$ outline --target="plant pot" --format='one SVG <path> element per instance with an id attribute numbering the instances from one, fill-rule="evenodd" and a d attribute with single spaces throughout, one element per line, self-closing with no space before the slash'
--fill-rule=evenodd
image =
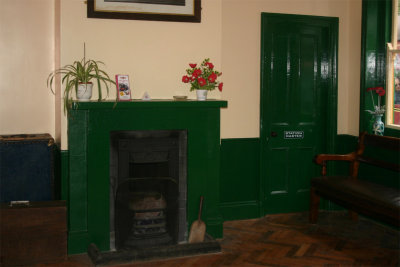
<path id="1" fill-rule="evenodd" d="M 207 97 L 208 90 L 198 89 L 197 91 L 196 89 L 197 99 L 199 101 L 204 101 L 208 98 Z"/>
<path id="2" fill-rule="evenodd" d="M 82 83 L 78 85 L 77 94 L 77 99 L 80 101 L 84 101 L 82 102 L 89 101 L 91 98 L 92 94 L 92 90 L 93 84 L 91 83 L 85 83 L 87 84 Z"/>

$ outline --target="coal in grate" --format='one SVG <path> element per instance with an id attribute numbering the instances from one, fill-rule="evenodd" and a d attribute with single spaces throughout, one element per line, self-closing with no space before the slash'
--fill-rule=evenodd
<path id="1" fill-rule="evenodd" d="M 164 197 L 161 193 L 153 191 L 146 191 L 144 192 L 137 192 L 133 194 L 128 206 L 130 211 L 133 213 L 132 220 L 132 227 L 131 232 L 124 245 L 127 247 L 133 248 L 143 246 L 151 246 L 157 244 L 170 244 L 173 240 L 167 230 L 167 222 L 166 218 L 167 214 L 167 203 Z"/>

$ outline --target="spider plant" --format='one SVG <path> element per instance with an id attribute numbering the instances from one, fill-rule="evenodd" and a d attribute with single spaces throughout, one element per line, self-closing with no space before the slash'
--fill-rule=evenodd
<path id="1" fill-rule="evenodd" d="M 102 84 L 105 85 L 106 91 L 108 97 L 109 89 L 109 83 L 115 84 L 114 80 L 111 80 L 109 76 L 105 71 L 100 68 L 100 65 L 104 65 L 104 63 L 100 61 L 88 60 L 84 58 L 80 61 L 76 61 L 52 72 L 49 76 L 47 80 L 47 85 L 51 90 L 54 95 L 53 84 L 57 75 L 62 75 L 62 84 L 65 84 L 64 97 L 64 113 L 68 114 L 69 109 L 72 107 L 72 93 L 73 91 L 77 92 L 79 84 L 84 84 L 91 83 L 92 79 L 97 81 L 98 97 L 98 101 L 101 101 L 103 99 L 102 94 Z"/>

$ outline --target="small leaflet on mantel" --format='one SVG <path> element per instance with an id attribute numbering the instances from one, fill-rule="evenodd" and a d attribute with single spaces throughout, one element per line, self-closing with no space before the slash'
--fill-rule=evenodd
<path id="1" fill-rule="evenodd" d="M 118 99 L 120 101 L 130 101 L 131 99 L 131 93 L 129 81 L 129 76 L 127 75 L 118 75 L 118 74 L 114 77 L 116 78 L 116 82 Z"/>

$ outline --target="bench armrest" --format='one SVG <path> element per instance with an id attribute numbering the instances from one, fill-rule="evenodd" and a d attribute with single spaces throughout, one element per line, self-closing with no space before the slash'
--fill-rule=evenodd
<path id="1" fill-rule="evenodd" d="M 357 154 L 356 152 L 352 152 L 352 153 L 340 155 L 338 154 L 319 154 L 315 156 L 314 161 L 316 163 L 322 166 L 322 171 L 321 173 L 324 177 L 326 174 L 326 162 L 329 161 L 347 161 L 352 162 L 356 160 Z"/>
<path id="2" fill-rule="evenodd" d="M 352 153 L 340 155 L 338 154 L 319 154 L 315 156 L 314 161 L 316 163 L 320 165 L 322 165 L 327 161 L 354 161 L 356 157 L 356 153 L 352 152 Z"/>

